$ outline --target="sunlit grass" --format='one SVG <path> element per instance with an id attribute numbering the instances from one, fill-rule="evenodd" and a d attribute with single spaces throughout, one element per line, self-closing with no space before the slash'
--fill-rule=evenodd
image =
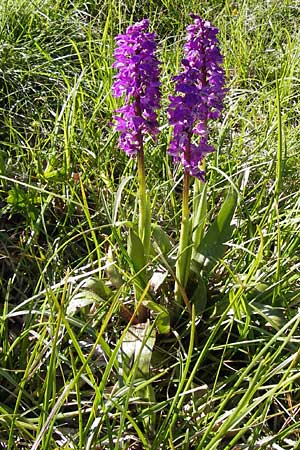
<path id="1" fill-rule="evenodd" d="M 1 280 L 0 329 L 0 449 L 174 449 L 296 449 L 299 445 L 299 301 L 300 281 L 299 120 L 299 9 L 292 0 L 260 2 L 178 1 L 120 2 L 109 0 L 103 2 L 4 0 L 0 7 L 0 204 L 2 211 L 0 234 Z M 223 118 L 211 134 L 218 151 L 207 160 L 208 224 L 220 208 L 229 184 L 239 190 L 239 200 L 233 223 L 234 229 L 225 257 L 216 266 L 208 281 L 208 303 L 201 318 L 183 314 L 167 335 L 157 336 L 148 379 L 136 377 L 138 361 L 125 373 L 121 356 L 134 302 L 131 288 L 138 285 L 126 247 L 128 225 L 136 219 L 136 163 L 117 149 L 117 138 L 109 122 L 117 101 L 111 96 L 113 37 L 130 23 L 147 16 L 158 33 L 165 107 L 172 77 L 180 63 L 182 41 L 190 10 L 203 15 L 220 28 L 220 39 L 228 82 L 228 92 Z M 146 171 L 154 218 L 175 243 L 179 241 L 181 169 L 173 166 L 166 153 L 169 138 L 164 109 L 160 119 L 162 133 L 157 144 L 146 143 Z M 155 258 L 149 264 L 149 270 L 162 270 L 163 262 Z M 103 279 L 105 285 L 86 282 L 92 277 Z"/>

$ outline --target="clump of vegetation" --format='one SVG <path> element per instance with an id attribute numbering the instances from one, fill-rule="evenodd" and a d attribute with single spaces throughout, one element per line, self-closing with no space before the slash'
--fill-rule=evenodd
<path id="1" fill-rule="evenodd" d="M 4 0 L 0 7 L 0 203 L 1 207 L 0 400 L 0 448 L 7 449 L 175 449 L 293 449 L 299 446 L 299 276 L 299 162 L 297 156 L 299 136 L 299 11 L 292 0 L 261 2 L 193 2 L 137 2 L 42 0 Z M 177 265 L 182 220 L 183 168 L 172 162 L 167 152 L 172 138 L 166 116 L 174 75 L 181 72 L 182 49 L 191 11 L 218 27 L 228 89 L 220 119 L 210 125 L 210 144 L 217 149 L 206 157 L 206 185 L 196 182 L 194 192 L 190 191 L 188 207 L 201 213 L 199 245 L 191 249 L 190 264 Z M 112 95 L 115 36 L 146 17 L 150 20 L 150 32 L 156 32 L 161 76 L 161 108 L 157 142 L 148 141 L 144 170 L 148 212 L 152 211 L 151 237 L 142 233 L 148 216 L 139 216 L 137 162 L 118 150 L 118 137 L 112 125 L 113 114 L 123 103 Z"/>

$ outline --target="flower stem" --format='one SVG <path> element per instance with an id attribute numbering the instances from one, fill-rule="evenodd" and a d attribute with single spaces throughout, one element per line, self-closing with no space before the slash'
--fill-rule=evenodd
<path id="1" fill-rule="evenodd" d="M 149 254 L 150 244 L 151 222 L 151 209 L 150 204 L 146 190 L 146 178 L 145 174 L 144 153 L 144 149 L 143 136 L 140 131 L 138 138 L 139 144 L 139 150 L 137 154 L 138 176 L 138 190 L 139 212 L 139 216 L 138 233 L 144 247 L 144 252 L 146 259 Z M 140 99 L 141 98 L 137 97 L 136 102 L 136 112 L 138 116 L 142 116 L 141 112 Z"/>
<path id="2" fill-rule="evenodd" d="M 175 300 L 177 304 L 182 304 L 182 296 L 180 290 L 180 285 L 183 290 L 186 286 L 188 280 L 190 264 L 191 254 L 191 227 L 189 207 L 189 194 L 190 176 L 188 172 L 185 172 L 184 175 L 183 185 L 182 208 L 182 216 L 180 236 L 178 252 L 178 255 L 176 263 L 176 276 L 177 280 L 175 283 Z"/>
<path id="3" fill-rule="evenodd" d="M 144 152 L 142 146 L 139 151 L 137 156 L 138 172 L 138 190 L 139 212 L 139 219 L 138 230 L 139 236 L 142 242 L 144 247 L 145 257 L 149 256 L 151 222 L 150 215 L 150 206 L 148 196 L 146 190 L 146 183 L 144 161 Z"/>

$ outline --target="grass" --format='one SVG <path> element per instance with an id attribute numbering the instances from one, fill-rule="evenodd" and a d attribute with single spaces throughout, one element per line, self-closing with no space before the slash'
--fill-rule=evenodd
<path id="1" fill-rule="evenodd" d="M 275 1 L 165 1 L 131 2 L 124 1 L 2 0 L 0 7 L 0 136 L 1 273 L 0 336 L 0 449 L 208 449 L 300 449 L 299 419 L 300 395 L 299 365 L 300 219 L 298 143 L 300 132 L 299 8 L 293 0 Z M 117 101 L 111 96 L 113 37 L 129 24 L 146 16 L 159 35 L 160 57 L 163 63 L 164 107 L 171 87 L 171 77 L 180 63 L 182 42 L 190 10 L 213 21 L 218 26 L 228 84 L 228 93 L 223 117 L 212 133 L 217 150 L 207 161 L 208 223 L 217 215 L 229 184 L 238 188 L 239 201 L 233 221 L 234 229 L 225 257 L 216 264 L 208 280 L 208 301 L 202 316 L 181 314 L 167 335 L 156 333 L 155 346 L 149 346 L 156 329 L 141 329 L 143 351 L 125 366 L 123 355 L 129 351 L 129 312 L 133 308 L 132 286 L 140 288 L 126 244 L 128 227 L 136 215 L 136 164 L 117 149 L 117 137 L 109 124 Z M 176 244 L 180 227 L 181 169 L 173 166 L 167 155 L 168 130 L 164 111 L 161 115 L 162 132 L 156 147 L 149 143 L 146 154 L 146 171 L 154 218 Z M 169 302 L 172 294 L 157 290 L 157 300 Z M 154 260 L 148 269 L 162 271 L 163 262 Z M 169 272 L 163 287 L 173 280 Z"/>

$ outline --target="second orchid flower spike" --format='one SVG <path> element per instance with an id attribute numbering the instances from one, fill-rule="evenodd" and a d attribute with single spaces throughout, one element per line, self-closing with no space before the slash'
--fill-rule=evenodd
<path id="1" fill-rule="evenodd" d="M 195 22 L 187 27 L 187 39 L 184 49 L 184 57 L 182 61 L 182 70 L 180 74 L 174 77 L 175 85 L 175 95 L 170 96 L 170 103 L 168 111 L 169 124 L 173 126 L 173 132 L 170 144 L 169 152 L 176 161 L 181 161 L 185 171 L 192 176 L 204 180 L 205 173 L 201 166 L 204 156 L 215 149 L 208 142 L 208 120 L 218 118 L 223 105 L 223 99 L 226 92 L 224 85 L 224 71 L 221 65 L 223 59 L 219 49 L 219 43 L 217 37 L 218 29 L 209 22 L 196 15 L 190 15 Z M 192 140 L 193 135 L 200 135 L 197 141 Z"/>

